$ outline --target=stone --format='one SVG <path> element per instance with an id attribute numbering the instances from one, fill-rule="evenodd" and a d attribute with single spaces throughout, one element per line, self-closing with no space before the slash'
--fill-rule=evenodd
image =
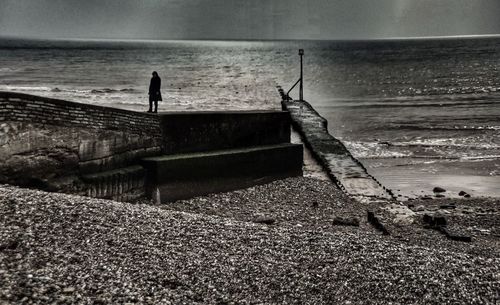
<path id="1" fill-rule="evenodd" d="M 467 194 L 465 191 L 460 191 L 458 195 L 461 196 L 463 196 Z"/>
<path id="2" fill-rule="evenodd" d="M 440 230 L 448 239 L 456 241 L 469 242 L 473 241 L 472 240 L 471 236 L 470 236 L 456 232 L 444 227 L 441 227 Z"/>
<path id="3" fill-rule="evenodd" d="M 66 294 L 70 294 L 75 292 L 75 288 L 73 287 L 67 287 L 63 289 L 62 292 Z"/>
<path id="4" fill-rule="evenodd" d="M 428 214 L 424 214 L 422 219 L 424 223 L 431 224 L 433 223 L 433 218 L 432 216 Z"/>
<path id="5" fill-rule="evenodd" d="M 467 198 L 471 198 L 471 195 L 470 194 L 466 194 L 462 197 Z"/>
<path id="6" fill-rule="evenodd" d="M 440 205 L 440 209 L 454 209 L 457 207 L 453 204 L 443 204 L 445 205 Z"/>
<path id="7" fill-rule="evenodd" d="M 439 193 L 434 196 L 437 198 L 443 198 L 446 196 L 444 195 Z"/>
<path id="8" fill-rule="evenodd" d="M 252 221 L 255 223 L 270 225 L 271 225 L 275 224 L 276 220 L 274 218 L 267 216 L 260 216 L 256 218 Z"/>
<path id="9" fill-rule="evenodd" d="M 381 223 L 379 218 L 375 215 L 375 213 L 371 211 L 367 211 L 367 219 L 369 223 L 373 225 L 376 229 L 383 233 L 383 235 L 389 235 L 389 233 L 385 226 Z"/>
<path id="10" fill-rule="evenodd" d="M 4 243 L 0 244 L 0 252 L 6 250 L 15 250 L 19 245 L 19 241 L 17 240 L 10 240 Z"/>
<path id="11" fill-rule="evenodd" d="M 443 216 L 434 216 L 434 222 L 436 226 L 446 226 L 447 224 L 446 218 Z"/>
<path id="12" fill-rule="evenodd" d="M 436 193 L 442 193 L 447 191 L 443 188 L 439 187 L 434 187 L 433 192 Z"/>
<path id="13" fill-rule="evenodd" d="M 349 218 L 335 217 L 332 222 L 333 225 L 348 226 L 359 226 L 359 221 L 357 218 L 353 217 L 354 218 Z"/>
<path id="14" fill-rule="evenodd" d="M 435 228 L 436 227 L 446 226 L 447 224 L 446 218 L 443 216 L 435 216 L 428 214 L 424 214 L 423 219 L 422 217 L 423 222 L 427 224 L 431 227 Z"/>

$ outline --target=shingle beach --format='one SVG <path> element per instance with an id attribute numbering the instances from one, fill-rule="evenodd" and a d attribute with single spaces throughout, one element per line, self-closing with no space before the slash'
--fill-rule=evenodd
<path id="1" fill-rule="evenodd" d="M 347 197 L 328 182 L 305 178 L 293 178 L 230 193 L 216 194 L 162 206 L 122 203 L 76 196 L 21 189 L 11 186 L 0 186 L 0 304 L 107 304 L 112 303 L 173 304 L 496 304 L 500 298 L 500 264 L 498 226 L 499 206 L 485 203 L 482 209 L 488 222 L 483 224 L 470 224 L 466 218 L 449 218 L 468 232 L 478 225 L 488 228 L 478 229 L 471 242 L 450 241 L 437 231 L 421 228 L 418 212 L 412 224 L 393 223 L 378 203 L 359 203 Z M 366 222 L 366 209 L 374 210 L 389 228 L 390 235 L 383 235 Z M 335 225 L 332 220 L 336 217 L 359 219 L 359 226 Z"/>

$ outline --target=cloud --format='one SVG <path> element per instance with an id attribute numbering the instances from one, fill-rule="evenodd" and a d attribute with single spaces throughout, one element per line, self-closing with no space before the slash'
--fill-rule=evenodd
<path id="1" fill-rule="evenodd" d="M 394 8 L 394 13 L 397 20 L 398 21 L 399 21 L 405 17 L 405 16 L 411 8 L 412 4 L 412 0 L 400 0 L 395 2 L 393 6 Z"/>
<path id="2" fill-rule="evenodd" d="M 140 38 L 175 39 L 179 38 L 250 39 L 293 39 L 314 38 L 318 39 L 375 38 L 398 36 L 416 36 L 500 33 L 500 25 L 497 21 L 500 14 L 500 1 L 495 0 L 302 0 L 0 0 L 0 35 L 47 37 L 116 38 Z"/>

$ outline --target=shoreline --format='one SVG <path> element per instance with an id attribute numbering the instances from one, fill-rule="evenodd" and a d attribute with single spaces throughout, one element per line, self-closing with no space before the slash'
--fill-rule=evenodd
<path id="1" fill-rule="evenodd" d="M 500 164 L 496 147 L 492 151 L 484 154 L 474 148 L 475 143 L 480 147 L 484 146 L 488 147 L 497 145 L 493 130 L 484 129 L 485 135 L 472 130 L 470 135 L 474 134 L 479 138 L 477 142 L 467 142 L 461 149 L 459 145 L 447 147 L 446 144 L 466 136 L 468 134 L 452 135 L 449 142 L 445 141 L 446 134 L 436 134 L 437 138 L 445 143 L 441 149 L 439 144 L 432 146 L 433 129 L 408 135 L 408 143 L 415 143 L 415 148 L 397 145 L 401 139 L 391 139 L 396 136 L 397 128 L 387 135 L 387 130 L 377 132 L 367 132 L 364 137 L 359 131 L 353 132 L 363 137 L 359 139 L 353 138 L 353 133 L 348 130 L 354 126 L 347 125 L 345 130 L 342 129 L 346 122 L 342 120 L 342 115 L 349 115 L 348 111 L 343 113 L 339 108 L 317 105 L 316 110 L 329 121 L 329 133 L 341 139 L 366 167 L 367 171 L 389 188 L 401 199 L 407 200 L 425 196 L 434 196 L 432 189 L 437 186 L 451 191 L 444 195 L 453 197 L 461 191 L 465 191 L 473 196 L 485 196 L 499 198 L 500 194 L 496 186 L 500 181 L 499 170 Z M 383 110 L 368 107 L 375 112 L 367 124 L 372 124 L 377 118 L 383 121 L 386 117 Z M 429 146 L 418 146 L 420 135 Z M 464 154 L 463 158 L 457 155 L 460 148 Z M 387 111 L 393 110 L 398 108 L 387 108 Z M 449 151 L 451 155 L 447 155 L 443 151 Z M 358 129 L 362 123 L 353 127 Z M 410 140 L 413 135 L 418 139 Z M 469 146 L 470 152 L 464 151 Z M 433 120 L 432 124 L 440 124 Z M 456 181 L 462 180 L 462 185 Z M 369 133 L 373 138 L 367 137 Z M 393 118 L 398 120 L 397 115 Z"/>
<path id="2" fill-rule="evenodd" d="M 487 176 L 476 173 L 476 167 L 488 167 L 495 171 L 497 162 L 479 161 L 467 163 L 461 162 L 455 165 L 451 162 L 442 164 L 438 163 L 424 164 L 419 163 L 414 164 L 407 157 L 404 161 L 394 158 L 385 160 L 375 159 L 361 159 L 361 162 L 366 165 L 367 170 L 379 179 L 386 186 L 392 188 L 399 199 L 406 200 L 412 200 L 424 197 L 435 197 L 437 194 L 433 192 L 433 188 L 437 186 L 444 188 L 446 192 L 440 194 L 449 198 L 459 198 L 459 192 L 464 191 L 474 197 L 485 197 L 500 198 L 500 192 L 497 187 L 500 183 L 500 176 L 491 175 Z M 411 175 L 407 174 L 411 171 Z"/>
<path id="3" fill-rule="evenodd" d="M 460 166 L 455 168 L 445 163 L 413 163 L 411 157 L 399 158 L 356 158 L 342 141 L 334 136 L 328 120 L 323 116 L 309 103 L 305 101 L 284 101 L 282 103 L 283 109 L 290 111 L 295 128 L 301 135 L 307 148 L 311 150 L 312 155 L 322 166 L 332 180 L 342 184 L 342 180 L 363 181 L 359 178 L 371 179 L 376 183 L 371 188 L 379 186 L 385 191 L 389 193 L 391 198 L 400 201 L 406 201 L 435 198 L 462 198 L 458 193 L 465 192 L 473 197 L 500 198 L 500 193 L 496 187 L 500 181 L 500 176 L 494 176 L 498 169 L 498 162 L 487 160 L 469 161 L 469 163 L 461 162 Z M 364 187 L 354 183 L 354 189 L 346 189 L 343 185 L 339 186 L 352 195 L 358 193 L 356 189 Z M 478 171 L 477 167 L 491 169 L 490 176 L 486 176 Z M 445 192 L 433 192 L 434 187 L 445 188 Z M 349 168 L 356 168 L 353 173 L 349 173 Z M 353 163 L 348 159 L 352 159 Z"/>

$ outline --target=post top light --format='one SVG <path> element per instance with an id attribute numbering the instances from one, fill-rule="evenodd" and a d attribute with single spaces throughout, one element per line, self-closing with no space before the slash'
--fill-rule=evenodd
<path id="1" fill-rule="evenodd" d="M 304 55 L 304 49 L 299 49 L 299 55 Z"/>

